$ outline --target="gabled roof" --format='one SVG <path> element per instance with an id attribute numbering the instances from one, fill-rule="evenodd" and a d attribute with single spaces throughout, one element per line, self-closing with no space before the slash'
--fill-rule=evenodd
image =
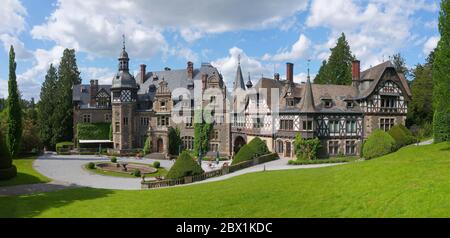
<path id="1" fill-rule="evenodd" d="M 378 84 L 386 70 L 390 68 L 395 70 L 395 67 L 390 60 L 370 68 L 362 72 L 361 73 L 361 80 L 363 81 L 368 80 L 373 81 L 368 89 L 365 90 L 360 92 L 358 96 L 359 98 L 363 98 L 368 96 L 373 92 L 375 88 Z M 408 96 L 411 97 L 412 95 L 411 91 L 408 84 L 407 80 L 403 74 L 397 72 L 397 74 L 400 80 L 401 84 L 405 90 Z"/>

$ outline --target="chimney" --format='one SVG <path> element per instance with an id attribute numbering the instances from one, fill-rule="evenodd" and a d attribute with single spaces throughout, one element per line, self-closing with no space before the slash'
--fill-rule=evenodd
<path id="1" fill-rule="evenodd" d="M 203 74 L 202 77 L 202 90 L 205 90 L 207 85 L 207 82 L 208 74 Z"/>
<path id="2" fill-rule="evenodd" d="M 352 82 L 353 86 L 358 87 L 360 82 L 360 62 L 359 60 L 356 60 L 352 61 Z"/>
<path id="3" fill-rule="evenodd" d="M 280 74 L 279 73 L 275 73 L 274 75 L 274 79 L 277 81 L 281 80 L 280 79 Z"/>
<path id="4" fill-rule="evenodd" d="M 90 88 L 89 92 L 90 96 L 90 106 L 93 107 L 96 105 L 96 97 L 98 90 L 98 80 L 91 80 L 90 83 Z"/>
<path id="5" fill-rule="evenodd" d="M 194 66 L 193 62 L 189 61 L 188 63 L 187 61 L 187 73 L 188 79 L 193 79 L 194 70 Z"/>
<path id="6" fill-rule="evenodd" d="M 293 72 L 294 64 L 292 63 L 286 63 L 286 79 L 291 82 L 293 82 Z"/>
<path id="7" fill-rule="evenodd" d="M 146 66 L 145 64 L 141 64 L 140 67 L 140 84 L 144 84 L 146 79 Z"/>

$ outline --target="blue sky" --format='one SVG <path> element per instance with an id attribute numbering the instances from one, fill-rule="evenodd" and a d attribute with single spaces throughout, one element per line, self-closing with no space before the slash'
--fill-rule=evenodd
<path id="1" fill-rule="evenodd" d="M 306 79 L 307 59 L 311 59 L 311 76 L 316 73 L 322 60 L 327 58 L 339 34 L 343 31 L 348 38 L 352 51 L 361 61 L 363 69 L 380 63 L 394 53 L 400 52 L 405 58 L 409 67 L 423 62 L 427 55 L 435 46 L 439 39 L 437 24 L 440 2 L 433 0 L 401 0 L 397 1 L 381 0 L 287 0 L 281 1 L 259 0 L 187 0 L 122 0 L 110 1 L 88 0 L 3 0 L 0 12 L 0 40 L 1 44 L 0 53 L 0 97 L 7 97 L 8 50 L 11 43 L 15 47 L 17 56 L 19 88 L 24 98 L 39 97 L 39 90 L 49 65 L 58 64 L 64 48 L 76 48 L 78 64 L 84 84 L 94 77 L 102 83 L 109 83 L 116 69 L 118 55 L 121 49 L 121 35 L 125 33 L 132 71 L 137 71 L 141 63 L 147 64 L 147 70 L 161 70 L 165 67 L 185 69 L 187 60 L 192 60 L 197 67 L 203 62 L 210 62 L 220 70 L 228 86 L 231 87 L 237 64 L 237 57 L 241 54 L 241 63 L 245 76 L 249 71 L 254 82 L 262 75 L 271 76 L 276 71 L 284 76 L 286 62 L 293 62 L 295 66 L 295 80 L 299 82 Z"/>

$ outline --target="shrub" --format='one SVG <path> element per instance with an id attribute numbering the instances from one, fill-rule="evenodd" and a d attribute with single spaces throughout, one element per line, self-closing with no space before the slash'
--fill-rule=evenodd
<path id="1" fill-rule="evenodd" d="M 290 165 L 299 165 L 318 164 L 337 163 L 341 163 L 354 161 L 355 160 L 359 158 L 355 157 L 345 157 L 343 158 L 336 158 L 326 159 L 308 160 L 289 160 L 288 163 Z"/>
<path id="2" fill-rule="evenodd" d="M 146 155 L 150 153 L 151 151 L 151 138 L 149 137 L 147 137 L 145 141 L 145 144 L 143 150 L 143 154 Z"/>
<path id="3" fill-rule="evenodd" d="M 136 177 L 141 177 L 141 173 L 140 170 L 137 169 L 133 171 L 135 172 L 131 173 Z"/>
<path id="4" fill-rule="evenodd" d="M 78 123 L 77 126 L 77 136 L 78 140 L 108 140 L 110 137 L 110 133 L 111 123 Z"/>
<path id="5" fill-rule="evenodd" d="M 318 138 L 310 139 L 303 139 L 300 133 L 297 133 L 293 145 L 294 143 L 294 151 L 298 160 L 313 160 L 317 159 L 317 153 L 321 146 L 320 141 Z"/>
<path id="6" fill-rule="evenodd" d="M 95 163 L 91 162 L 87 164 L 89 165 L 88 166 L 87 165 L 88 169 L 92 169 L 90 170 L 95 169 Z"/>
<path id="7" fill-rule="evenodd" d="M 153 163 L 153 167 L 156 168 L 160 168 L 160 162 L 158 161 L 154 161 Z"/>
<path id="8" fill-rule="evenodd" d="M 64 152 L 68 152 L 68 151 L 73 149 L 74 147 L 74 143 L 72 142 L 61 142 L 56 144 L 56 151 L 59 153 Z"/>
<path id="9" fill-rule="evenodd" d="M 113 157 L 111 157 L 110 161 L 113 163 L 117 163 L 117 159 L 114 155 Z"/>
<path id="10" fill-rule="evenodd" d="M 390 136 L 394 139 L 396 144 L 395 149 L 398 149 L 404 146 L 411 144 L 415 142 L 415 139 L 411 132 L 403 125 L 399 124 L 401 125 L 396 125 L 391 128 L 388 132 Z"/>
<path id="11" fill-rule="evenodd" d="M 251 142 L 241 147 L 239 151 L 233 159 L 232 164 L 235 164 L 246 161 L 251 160 L 256 157 L 270 153 L 270 152 L 266 144 L 259 137 L 255 137 Z"/>
<path id="12" fill-rule="evenodd" d="M 180 178 L 187 176 L 192 176 L 204 173 L 203 169 L 197 163 L 189 153 L 185 151 L 183 151 L 177 159 L 175 163 L 169 171 L 167 175 L 167 178 L 171 179 L 175 179 Z"/>
<path id="13" fill-rule="evenodd" d="M 395 147 L 396 142 L 395 141 L 388 133 L 381 130 L 374 130 L 367 140 L 364 144 L 363 153 L 364 158 L 369 159 L 370 159 L 384 155 L 389 153 L 392 152 Z"/>

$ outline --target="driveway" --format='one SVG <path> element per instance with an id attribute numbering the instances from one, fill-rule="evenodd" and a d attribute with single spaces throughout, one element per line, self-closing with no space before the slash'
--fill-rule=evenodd
<path id="1" fill-rule="evenodd" d="M 61 155 L 47 154 L 40 157 L 34 162 L 33 167 L 42 174 L 54 180 L 54 183 L 75 186 L 109 189 L 132 190 L 136 190 L 141 189 L 140 178 L 124 178 L 99 175 L 89 171 L 84 168 L 85 165 L 90 162 L 110 161 L 107 157 L 94 156 L 90 155 Z M 150 159 L 144 159 L 122 158 L 118 157 L 118 161 L 125 162 L 131 162 L 147 164 L 151 164 L 156 160 Z M 174 162 L 165 160 L 158 160 L 164 168 L 169 169 Z"/>

